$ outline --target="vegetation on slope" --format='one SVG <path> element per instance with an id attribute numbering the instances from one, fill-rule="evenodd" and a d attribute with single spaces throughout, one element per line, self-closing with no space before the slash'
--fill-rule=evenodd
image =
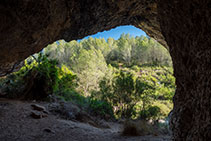
<path id="1" fill-rule="evenodd" d="M 85 108 L 93 114 L 105 118 L 111 117 L 120 118 L 130 118 L 135 119 L 139 118 L 147 120 L 165 118 L 171 109 L 172 107 L 172 98 L 174 94 L 175 86 L 171 58 L 167 50 L 154 40 L 143 36 L 134 38 L 127 34 L 122 34 L 122 36 L 117 40 L 110 38 L 106 41 L 103 39 L 95 39 L 91 38 L 78 42 L 76 41 L 66 42 L 62 40 L 54 43 L 50 45 L 40 53 L 32 56 L 25 60 L 25 66 L 21 68 L 18 72 L 12 74 L 1 80 L 1 93 L 5 93 L 7 97 L 12 97 L 24 99 L 35 99 L 39 100 L 48 99 L 54 95 L 55 95 L 66 101 L 71 101 Z"/>

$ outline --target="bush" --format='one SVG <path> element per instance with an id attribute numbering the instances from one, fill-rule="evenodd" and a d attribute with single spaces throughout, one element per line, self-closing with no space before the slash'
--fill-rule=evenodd
<path id="1" fill-rule="evenodd" d="M 142 136 L 151 134 L 155 134 L 155 132 L 150 124 L 143 120 L 135 121 L 130 120 L 126 120 L 124 123 L 123 128 L 122 135 L 127 136 Z"/>
<path id="2" fill-rule="evenodd" d="M 4 81 L 4 83 L 2 82 L 1 86 L 4 87 L 4 91 L 8 94 L 7 97 L 10 98 L 17 98 L 31 100 L 43 100 L 47 99 L 49 95 L 53 94 L 57 94 L 64 99 L 68 99 L 73 95 L 77 97 L 76 92 L 74 88 L 76 87 L 76 82 L 74 81 L 78 78 L 71 71 L 66 68 L 68 67 L 62 66 L 61 68 L 57 67 L 57 61 L 55 60 L 49 60 L 46 55 L 44 55 L 40 53 L 40 54 L 36 55 L 25 60 L 25 66 L 22 67 L 19 71 L 9 75 Z M 71 94 L 67 97 L 67 92 Z M 65 98 L 62 96 L 66 96 Z"/>
<path id="3" fill-rule="evenodd" d="M 159 100 L 155 101 L 151 104 L 154 106 L 156 106 L 160 108 L 160 111 L 159 118 L 162 118 L 163 119 L 167 117 L 169 113 L 172 109 L 173 108 L 173 104 L 169 101 L 168 101 Z"/>
<path id="4" fill-rule="evenodd" d="M 95 115 L 95 116 L 99 116 L 105 118 L 106 118 L 107 115 L 110 115 L 108 116 L 113 117 L 113 113 L 112 106 L 106 102 L 105 101 L 101 101 L 92 99 L 90 99 L 89 104 L 89 108 L 91 109 L 91 113 Z"/>
<path id="5" fill-rule="evenodd" d="M 140 114 L 140 118 L 146 120 L 159 118 L 159 117 L 161 113 L 160 108 L 156 106 L 150 106 L 146 109 L 142 110 L 139 114 Z"/>
<path id="6" fill-rule="evenodd" d="M 24 66 L 17 72 L 10 74 L 5 80 L 5 82 L 6 86 L 4 87 L 5 91 L 8 95 L 5 95 L 9 98 L 15 98 L 32 100 L 34 99 L 38 100 L 45 99 L 49 96 L 48 95 L 53 93 L 54 88 L 56 88 L 58 83 L 58 74 L 57 61 L 53 60 L 49 60 L 48 61 L 47 56 L 40 54 L 36 57 L 30 57 L 26 60 L 25 61 L 25 66 Z"/>
<path id="7" fill-rule="evenodd" d="M 135 65 L 131 67 L 131 69 L 137 72 L 141 71 L 140 70 L 140 68 L 136 65 Z"/>

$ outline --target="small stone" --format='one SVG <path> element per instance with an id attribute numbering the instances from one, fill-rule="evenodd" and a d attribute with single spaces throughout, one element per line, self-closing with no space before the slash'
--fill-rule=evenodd
<path id="1" fill-rule="evenodd" d="M 30 116 L 35 119 L 39 119 L 42 118 L 41 113 L 36 112 L 32 111 L 34 112 L 31 112 Z"/>
<path id="2" fill-rule="evenodd" d="M 30 115 L 32 118 L 36 119 L 40 119 L 48 116 L 49 115 L 38 112 L 32 111 Z"/>
<path id="3" fill-rule="evenodd" d="M 34 110 L 41 111 L 46 111 L 46 108 L 40 105 L 36 104 L 33 104 L 31 105 Z"/>

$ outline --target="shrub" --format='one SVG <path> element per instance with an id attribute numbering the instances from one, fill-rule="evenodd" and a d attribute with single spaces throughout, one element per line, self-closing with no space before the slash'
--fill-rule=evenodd
<path id="1" fill-rule="evenodd" d="M 163 119 L 167 117 L 169 113 L 172 109 L 173 108 L 173 104 L 169 101 L 166 101 L 158 100 L 156 101 L 155 101 L 151 104 L 154 106 L 156 106 L 160 108 L 160 111 L 159 118 L 163 118 Z"/>
<path id="2" fill-rule="evenodd" d="M 135 65 L 131 67 L 131 69 L 137 72 L 141 71 L 140 70 L 140 68 L 136 65 Z"/>
<path id="3" fill-rule="evenodd" d="M 112 117 L 113 117 L 113 113 L 112 106 L 106 102 L 105 101 L 101 101 L 93 99 L 90 99 L 89 104 L 89 108 L 91 109 L 91 113 L 95 115 L 96 116 L 100 115 L 98 116 L 105 118 L 107 118 L 104 116 L 108 115 Z"/>
<path id="4" fill-rule="evenodd" d="M 47 99 L 49 95 L 54 94 L 61 94 L 58 96 L 62 97 L 63 96 L 67 96 L 66 93 L 70 93 L 70 96 L 64 98 L 64 99 L 68 99 L 71 95 L 73 95 L 77 97 L 76 92 L 74 88 L 76 87 L 76 82 L 74 81 L 78 78 L 71 71 L 66 68 L 68 67 L 62 66 L 61 68 L 57 67 L 57 61 L 55 60 L 49 60 L 46 55 L 39 53 L 39 54 L 29 58 L 25 60 L 25 64 L 19 71 L 9 75 L 4 81 L 1 86 L 4 86 L 5 83 L 6 85 L 4 88 L 6 93 L 8 93 L 7 97 L 12 98 L 16 98 L 32 100 L 36 99 L 37 100 L 43 100 Z"/>
<path id="5" fill-rule="evenodd" d="M 135 121 L 130 120 L 126 120 L 124 123 L 123 128 L 122 135 L 127 136 L 142 136 L 152 134 L 155 132 L 150 124 L 143 120 Z"/>
<path id="6" fill-rule="evenodd" d="M 141 117 L 138 117 L 144 120 L 154 119 L 154 120 L 159 118 L 160 114 L 161 116 L 161 111 L 159 107 L 157 106 L 148 106 L 147 108 L 141 111 L 140 110 L 139 116 Z"/>
<path id="7" fill-rule="evenodd" d="M 39 100 L 44 99 L 48 97 L 48 95 L 53 93 L 54 88 L 56 88 L 58 83 L 58 69 L 56 65 L 57 61 L 53 60 L 49 60 L 48 61 L 47 56 L 40 54 L 36 57 L 30 57 L 26 60 L 25 61 L 25 66 L 24 66 L 17 72 L 10 74 L 5 80 L 5 84 L 6 84 L 5 88 L 5 92 L 8 94 L 7 97 L 12 98 L 28 99 L 30 100 L 34 99 Z"/>

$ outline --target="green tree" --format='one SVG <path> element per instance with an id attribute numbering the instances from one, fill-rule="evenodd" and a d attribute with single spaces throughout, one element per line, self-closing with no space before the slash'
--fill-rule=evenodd
<path id="1" fill-rule="evenodd" d="M 98 85 L 99 81 L 103 78 L 107 69 L 107 65 L 103 56 L 103 55 L 100 50 L 97 50 L 92 46 L 91 45 L 89 50 L 83 49 L 81 49 L 79 53 L 77 58 L 75 59 L 75 63 L 72 64 L 71 67 L 74 72 L 77 73 L 77 74 L 79 78 L 79 89 L 82 89 L 86 96 L 88 96 L 90 91 L 94 89 L 98 89 Z"/>

